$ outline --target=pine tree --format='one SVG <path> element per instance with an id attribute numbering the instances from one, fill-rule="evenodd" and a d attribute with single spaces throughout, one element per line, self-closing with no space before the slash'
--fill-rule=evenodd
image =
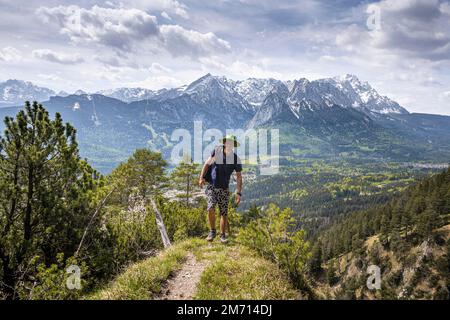
<path id="1" fill-rule="evenodd" d="M 412 216 L 411 209 L 407 209 L 402 213 L 401 220 L 401 225 L 403 229 L 404 227 L 405 233 L 405 238 L 407 239 L 411 231 L 412 223 Z"/>
<path id="2" fill-rule="evenodd" d="M 322 245 L 320 241 L 319 242 L 315 244 L 312 250 L 312 254 L 309 265 L 309 268 L 312 274 L 317 276 L 318 275 L 323 271 L 322 266 Z"/>
<path id="3" fill-rule="evenodd" d="M 177 190 L 181 191 L 181 193 L 177 195 L 177 197 L 183 199 L 187 207 L 190 207 L 190 204 L 193 193 L 200 188 L 198 188 L 197 180 L 199 173 L 198 165 L 192 162 L 190 158 L 183 160 L 174 170 L 171 175 L 171 183 L 173 187 Z"/>
<path id="4" fill-rule="evenodd" d="M 430 237 L 432 233 L 434 228 L 436 228 L 439 224 L 439 216 L 437 212 L 430 206 L 420 215 L 419 216 L 417 222 L 417 227 L 418 233 L 422 238 L 423 239 Z"/>
<path id="5" fill-rule="evenodd" d="M 34 255 L 39 256 L 41 261 L 47 265 L 55 262 L 58 254 L 63 253 L 67 258 L 75 252 L 82 232 L 89 218 L 89 192 L 95 188 L 97 173 L 79 158 L 75 129 L 69 124 L 64 124 L 58 113 L 52 121 L 43 106 L 34 102 L 32 106 L 27 102 L 25 108 L 18 113 L 15 119 L 8 116 L 5 120 L 6 129 L 4 137 L 0 139 L 0 258 L 2 269 L 0 281 L 1 290 L 11 297 L 16 288 L 18 277 L 24 278 L 28 276 L 25 266 Z"/>
<path id="6" fill-rule="evenodd" d="M 336 270 L 334 261 L 332 260 L 331 259 L 328 263 L 326 277 L 327 277 L 327 281 L 330 286 L 334 286 L 337 283 L 338 279 L 336 274 Z"/>
<path id="7" fill-rule="evenodd" d="M 165 225 L 157 205 L 157 200 L 168 186 L 165 170 L 167 163 L 162 157 L 161 153 L 154 152 L 147 149 L 137 149 L 126 163 L 119 166 L 112 174 L 113 180 L 120 184 L 119 193 L 120 198 L 128 198 L 136 189 L 139 196 L 144 202 L 146 207 L 150 206 L 155 214 L 156 222 L 161 235 L 161 238 L 165 247 L 170 246 L 170 242 Z"/>
<path id="8" fill-rule="evenodd" d="M 252 205 L 249 209 L 243 212 L 241 216 L 241 221 L 242 225 L 246 225 L 252 221 L 261 217 L 262 215 L 261 209 L 256 206 L 257 205 Z"/>
<path id="9" fill-rule="evenodd" d="M 391 233 L 399 233 L 401 229 L 401 220 L 403 212 L 402 211 L 400 208 L 400 204 L 396 204 L 393 209 L 392 212 L 390 223 L 390 228 Z"/>
<path id="10" fill-rule="evenodd" d="M 390 230 L 390 220 L 388 215 L 384 212 L 383 211 L 380 226 L 380 231 L 381 233 L 380 240 L 383 245 L 386 245 L 388 242 Z"/>

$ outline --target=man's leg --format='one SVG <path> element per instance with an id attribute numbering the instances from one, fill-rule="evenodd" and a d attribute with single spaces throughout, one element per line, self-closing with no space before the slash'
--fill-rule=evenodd
<path id="1" fill-rule="evenodd" d="M 223 243 L 227 241 L 226 238 L 226 231 L 228 224 L 228 217 L 227 219 L 228 213 L 229 194 L 228 190 L 221 190 L 218 199 L 218 204 L 221 217 L 220 224 L 220 228 L 221 234 L 220 238 Z"/>
<path id="2" fill-rule="evenodd" d="M 213 208 L 208 209 L 208 216 L 210 227 L 211 230 L 215 230 L 216 228 L 215 208 L 216 207 L 211 207 Z"/>
<path id="3" fill-rule="evenodd" d="M 210 225 L 210 231 L 206 239 L 208 241 L 213 241 L 216 236 L 215 217 L 215 206 L 211 207 L 213 208 L 208 208 L 208 217 Z"/>
<path id="4" fill-rule="evenodd" d="M 210 231 L 206 239 L 208 241 L 213 241 L 216 235 L 215 218 L 215 209 L 217 202 L 215 195 L 214 190 L 215 189 L 210 186 L 208 186 L 205 191 L 207 198 L 207 204 L 208 218 L 210 226 Z"/>
<path id="5" fill-rule="evenodd" d="M 221 215 L 220 226 L 220 228 L 221 234 L 225 234 L 226 232 L 227 227 L 228 223 L 227 215 Z"/>

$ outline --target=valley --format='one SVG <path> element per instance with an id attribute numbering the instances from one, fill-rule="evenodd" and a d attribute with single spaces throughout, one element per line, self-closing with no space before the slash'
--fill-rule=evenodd
<path id="1" fill-rule="evenodd" d="M 194 134 L 194 122 L 201 121 L 202 129 L 243 129 L 278 129 L 280 138 L 279 173 L 272 175 L 261 175 L 260 164 L 244 162 L 244 186 L 242 206 L 230 209 L 231 247 L 212 247 L 222 255 L 232 257 L 250 249 L 248 257 L 235 265 L 225 266 L 222 259 L 213 260 L 213 265 L 196 272 L 198 291 L 193 297 L 214 298 L 227 284 L 223 281 L 211 284 L 206 281 L 214 268 L 229 270 L 251 284 L 247 289 L 235 283 L 228 297 L 270 298 L 258 284 L 259 277 L 276 270 L 280 274 L 273 286 L 283 286 L 274 298 L 299 297 L 306 299 L 444 299 L 448 297 L 448 185 L 448 168 L 450 156 L 450 117 L 446 116 L 410 113 L 396 102 L 379 94 L 368 84 L 351 75 L 310 81 L 304 78 L 285 82 L 272 79 L 251 79 L 236 81 L 208 74 L 181 88 L 154 91 L 126 88 L 95 93 L 55 94 L 42 88 L 31 89 L 32 84 L 14 83 L 18 99 L 42 99 L 41 92 L 50 96 L 39 106 L 28 107 L 26 116 L 21 106 L 11 106 L 12 96 L 8 95 L 8 106 L 0 107 L 0 118 L 8 117 L 9 131 L 4 134 L 11 137 L 11 130 L 29 130 L 34 123 L 11 128 L 12 118 L 31 118 L 34 111 L 57 127 L 67 122 L 66 138 L 58 137 L 58 152 L 46 142 L 24 151 L 32 154 L 40 147 L 55 153 L 72 151 L 72 162 L 67 168 L 76 168 L 71 179 L 73 195 L 61 186 L 56 202 L 72 211 L 80 235 L 89 218 L 87 208 L 101 212 L 101 217 L 94 219 L 96 238 L 90 239 L 86 254 L 91 250 L 98 255 L 85 256 L 94 273 L 89 276 L 86 295 L 57 289 L 58 285 L 46 283 L 47 275 L 59 280 L 63 275 L 52 250 L 36 241 L 34 245 L 45 253 L 53 264 L 40 264 L 34 276 L 43 278 L 35 294 L 42 298 L 62 297 L 67 298 L 152 298 L 161 296 L 161 285 L 171 286 L 170 273 L 183 269 L 183 264 L 192 251 L 206 231 L 204 192 L 195 186 L 199 164 L 182 169 L 169 158 L 176 141 L 171 134 L 179 128 Z M 171 241 L 181 243 L 174 252 L 164 251 L 155 221 L 145 212 L 160 208 Z M 366 268 L 372 263 L 379 265 L 386 281 L 380 292 L 367 291 L 364 286 Z M 73 235 L 67 248 L 48 235 L 50 228 L 36 230 L 44 240 L 75 259 L 74 246 L 78 244 L 78 235 Z M 3 162 L 5 182 L 20 184 L 24 181 L 11 179 L 11 165 L 16 159 L 5 160 L 18 149 L 7 140 L 1 141 L 9 147 Z M 48 174 L 41 183 L 49 190 L 39 195 L 45 205 L 59 177 Z M 137 200 L 136 189 L 143 199 L 153 194 L 158 201 L 152 209 Z M 44 160 L 38 164 L 50 173 L 65 166 Z M 264 267 L 261 273 L 241 273 L 242 268 L 252 269 L 254 263 Z M 4 263 L 4 272 L 13 285 L 21 286 L 11 275 L 12 270 Z M 19 153 L 17 162 L 43 160 L 37 156 L 25 158 Z M 15 189 L 5 183 L 6 193 L 13 195 Z M 157 251 L 162 252 L 162 258 L 147 258 Z M 22 298 L 30 291 L 21 287 Z M 271 247 L 266 247 L 273 235 L 275 240 Z M 117 277 L 114 281 L 105 290 L 105 283 Z M 42 204 L 42 217 L 48 208 Z M 293 265 L 290 256 L 299 258 Z M 12 295 L 5 286 L 5 296 Z M 111 246 L 115 252 L 103 251 Z M 15 245 L 4 238 L 9 247 Z M 245 135 L 239 138 L 246 145 Z M 66 203 L 69 196 L 76 200 Z M 7 204 L 9 197 L 0 200 Z M 61 127 L 54 134 L 62 134 Z M 67 160 L 54 156 L 61 162 Z M 72 142 L 65 144 L 69 136 Z"/>

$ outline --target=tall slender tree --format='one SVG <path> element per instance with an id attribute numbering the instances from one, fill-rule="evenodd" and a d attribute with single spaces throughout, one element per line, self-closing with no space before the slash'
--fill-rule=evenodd
<path id="1" fill-rule="evenodd" d="M 19 278 L 26 279 L 29 275 L 25 267 L 32 257 L 38 256 L 47 266 L 55 261 L 58 253 L 62 253 L 66 256 L 72 255 L 76 249 L 76 244 L 80 239 L 80 234 L 87 221 L 89 212 L 89 191 L 95 187 L 96 172 L 79 158 L 75 129 L 69 124 L 64 124 L 60 115 L 56 114 L 54 120 L 50 119 L 49 115 L 42 105 L 27 102 L 24 109 L 17 114 L 16 118 L 7 117 L 5 120 L 6 130 L 0 142 L 0 263 L 2 268 L 0 286 L 1 290 L 10 298 L 15 296 L 16 286 Z"/>
<path id="2" fill-rule="evenodd" d="M 161 153 L 154 152 L 147 149 L 137 149 L 127 162 L 120 165 L 112 174 L 115 179 L 120 181 L 120 188 L 121 198 L 125 193 L 125 198 L 129 197 L 135 188 L 139 195 L 144 201 L 146 207 L 151 207 L 155 215 L 157 225 L 160 232 L 163 243 L 165 247 L 170 246 L 170 241 L 160 212 L 157 205 L 157 199 L 168 186 L 167 178 L 165 175 L 165 170 L 167 163 L 162 157 Z"/>
<path id="3" fill-rule="evenodd" d="M 176 197 L 183 199 L 187 207 L 191 206 L 190 205 L 193 194 L 198 189 L 198 185 L 195 183 L 198 179 L 199 169 L 197 164 L 193 163 L 189 156 L 183 160 L 174 170 L 171 175 L 171 181 L 172 187 L 180 192 Z"/>

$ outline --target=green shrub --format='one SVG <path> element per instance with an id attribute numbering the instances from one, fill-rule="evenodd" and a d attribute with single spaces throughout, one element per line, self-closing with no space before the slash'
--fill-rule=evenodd
<path id="1" fill-rule="evenodd" d="M 305 232 L 300 229 L 296 229 L 295 221 L 292 210 L 288 208 L 282 210 L 272 203 L 267 209 L 262 212 L 260 217 L 250 222 L 240 230 L 238 237 L 238 241 L 242 244 L 255 250 L 262 256 L 273 261 L 283 270 L 284 270 L 296 287 L 302 290 L 309 291 L 309 287 L 306 284 L 304 277 L 306 263 L 310 255 L 309 244 L 305 239 Z"/>

